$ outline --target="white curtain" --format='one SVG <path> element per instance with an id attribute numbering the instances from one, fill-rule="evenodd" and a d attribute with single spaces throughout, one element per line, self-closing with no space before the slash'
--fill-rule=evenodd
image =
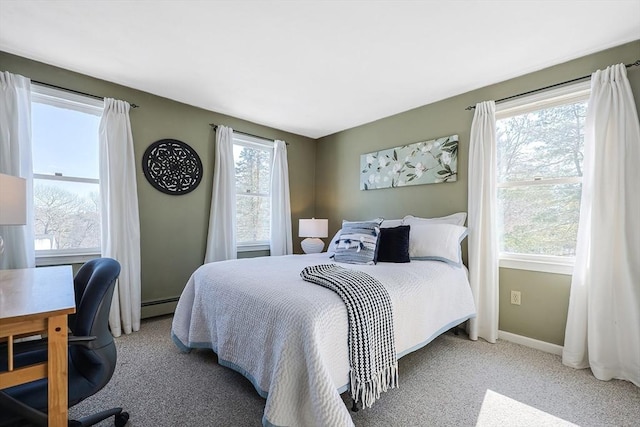
<path id="1" fill-rule="evenodd" d="M 293 254 L 291 214 L 290 201 L 288 166 L 286 144 L 284 141 L 274 140 L 274 151 L 270 192 L 271 190 L 271 225 L 270 248 L 270 256 Z"/>
<path id="2" fill-rule="evenodd" d="M 602 380 L 625 379 L 640 387 L 640 189 L 640 126 L 633 96 L 624 65 L 618 64 L 596 72 L 592 76 L 585 131 L 584 161 L 581 206 L 574 273 L 572 279 L 569 308 L 563 352 L 563 363 L 574 368 L 590 367 L 595 377 Z"/>
<path id="3" fill-rule="evenodd" d="M 207 244 L 204 263 L 237 258 L 236 237 L 236 199 L 235 166 L 233 154 L 233 128 L 218 125 L 216 132 L 214 174 Z"/>
<path id="4" fill-rule="evenodd" d="M 140 231 L 134 150 L 129 114 L 130 106 L 127 102 L 105 98 L 105 105 L 99 128 L 99 167 L 101 206 L 102 248 L 102 256 L 116 259 L 121 265 L 121 271 L 116 287 L 110 313 L 109 323 L 113 336 L 120 336 L 122 332 L 128 334 L 140 328 L 141 301 Z"/>
<path id="5" fill-rule="evenodd" d="M 471 131 L 469 152 L 468 203 L 468 251 L 469 277 L 477 311 L 477 317 L 469 321 L 469 337 L 475 341 L 479 336 L 492 343 L 496 343 L 498 332 L 498 260 L 496 215 L 497 197 L 496 191 L 497 145 L 496 134 L 495 101 L 486 101 L 476 105 Z"/>
<path id="6" fill-rule="evenodd" d="M 31 131 L 31 83 L 29 78 L 7 72 L 0 72 L 0 173 L 20 177 L 26 179 L 27 224 L 22 226 L 0 226 L 0 234 L 4 241 L 4 252 L 0 257 L 0 269 L 11 269 L 35 267 L 34 229 L 33 188 L 33 177 Z"/>

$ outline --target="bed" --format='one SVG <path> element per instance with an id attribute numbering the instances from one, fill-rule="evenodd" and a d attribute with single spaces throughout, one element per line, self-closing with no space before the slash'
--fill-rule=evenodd
<path id="1" fill-rule="evenodd" d="M 179 349 L 185 352 L 195 348 L 208 348 L 217 353 L 219 363 L 239 372 L 251 381 L 257 391 L 266 401 L 262 423 L 266 426 L 353 426 L 352 418 L 340 395 L 349 389 L 349 361 L 347 339 L 347 310 L 339 296 L 330 290 L 302 280 L 300 273 L 306 266 L 335 263 L 328 253 L 231 260 L 206 264 L 197 269 L 188 281 L 177 305 L 172 326 L 172 338 Z M 365 272 L 382 283 L 390 295 L 393 306 L 393 321 L 396 351 L 399 358 L 422 347 L 447 330 L 475 316 L 475 307 L 464 266 L 426 259 L 405 263 L 380 262 L 375 265 L 339 264 L 344 267 Z M 399 370 L 399 389 L 389 392 L 402 392 L 402 374 Z"/>

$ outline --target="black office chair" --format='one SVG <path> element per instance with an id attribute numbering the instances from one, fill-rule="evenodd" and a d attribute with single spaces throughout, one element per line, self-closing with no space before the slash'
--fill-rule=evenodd
<path id="1" fill-rule="evenodd" d="M 107 257 L 89 261 L 81 267 L 74 279 L 76 313 L 69 316 L 69 336 L 68 403 L 69 407 L 73 406 L 102 389 L 110 380 L 115 369 L 117 358 L 115 344 L 108 327 L 108 318 L 116 280 L 120 272 L 120 263 Z M 42 379 L 0 391 L 0 426 L 25 424 L 16 424 L 16 420 L 22 420 L 37 426 L 47 426 L 47 379 Z M 15 345 L 14 367 L 19 367 L 43 361 L 47 358 L 46 341 L 19 343 Z M 125 426 L 130 416 L 120 408 L 114 408 L 77 420 L 69 420 L 69 426 L 90 426 L 115 415 L 114 424 L 118 427 Z M 6 358 L 2 364 L 6 367 Z"/>

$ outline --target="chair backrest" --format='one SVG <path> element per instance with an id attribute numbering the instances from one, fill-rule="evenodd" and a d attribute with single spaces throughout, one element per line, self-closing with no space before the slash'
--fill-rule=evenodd
<path id="1" fill-rule="evenodd" d="M 109 342 L 105 341 L 112 341 L 108 326 L 109 313 L 116 280 L 120 272 L 120 265 L 116 260 L 109 258 L 97 258 L 89 261 L 82 266 L 74 277 L 74 283 L 76 311 L 74 315 L 69 316 L 69 327 L 75 336 L 97 336 L 97 341 L 91 346 L 100 347 Z"/>
<path id="2" fill-rule="evenodd" d="M 120 264 L 115 260 L 108 258 L 100 258 L 89 261 L 82 266 L 74 278 L 74 284 L 76 303 L 76 314 L 69 318 L 69 326 L 74 336 L 96 336 L 87 346 L 71 345 L 69 349 L 70 374 L 75 371 L 88 380 L 88 383 L 74 384 L 70 375 L 69 404 L 72 405 L 96 392 L 108 383 L 115 369 L 117 355 L 114 341 L 108 325 L 109 314 L 116 281 L 120 272 Z"/>

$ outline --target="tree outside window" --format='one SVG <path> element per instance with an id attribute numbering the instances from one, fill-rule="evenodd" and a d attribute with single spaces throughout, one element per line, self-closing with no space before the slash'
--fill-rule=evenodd
<path id="1" fill-rule="evenodd" d="M 98 129 L 103 106 L 101 101 L 49 88 L 34 87 L 32 95 L 32 151 L 34 178 L 35 249 L 37 257 L 100 254 L 101 241 L 98 148 Z"/>
<path id="2" fill-rule="evenodd" d="M 538 108 L 512 115 L 503 116 L 496 122 L 497 138 L 497 161 L 498 213 L 500 234 L 499 239 L 501 253 L 570 257 L 575 256 L 577 232 L 580 208 L 584 138 L 584 127 L 588 101 L 582 99 L 547 107 L 536 104 Z"/>
<path id="3" fill-rule="evenodd" d="M 234 144 L 234 154 L 236 177 L 236 195 L 237 199 L 236 212 L 237 241 L 239 246 L 245 245 L 268 244 L 270 239 L 270 185 L 273 147 L 261 144 L 249 143 L 245 140 L 236 138 Z"/>

